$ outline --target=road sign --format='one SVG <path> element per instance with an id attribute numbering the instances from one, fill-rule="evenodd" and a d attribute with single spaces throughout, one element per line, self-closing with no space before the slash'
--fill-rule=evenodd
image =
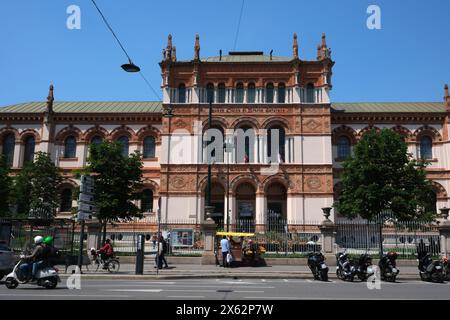
<path id="1" fill-rule="evenodd" d="M 81 193 L 79 195 L 79 201 L 85 203 L 89 204 L 93 204 L 94 200 L 94 196 L 93 194 Z"/>
<path id="2" fill-rule="evenodd" d="M 78 214 L 78 220 L 83 220 L 92 219 L 92 216 L 99 210 L 94 204 L 94 200 L 95 184 L 94 177 L 82 175 L 80 180 L 81 180 L 79 199 Z"/>
<path id="3" fill-rule="evenodd" d="M 79 211 L 90 212 L 91 214 L 97 211 L 97 207 L 91 204 L 86 203 L 82 202 L 80 202 L 79 205 Z"/>
<path id="4" fill-rule="evenodd" d="M 79 211 L 77 217 L 78 220 L 91 220 L 92 218 L 92 213 L 89 212 Z"/>

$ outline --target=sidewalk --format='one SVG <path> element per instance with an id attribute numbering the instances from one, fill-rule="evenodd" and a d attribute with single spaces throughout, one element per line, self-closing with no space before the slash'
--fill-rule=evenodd
<path id="1" fill-rule="evenodd" d="M 119 272 L 114 274 L 108 272 L 100 269 L 96 272 L 91 270 L 82 269 L 83 277 L 95 279 L 169 279 L 196 278 L 235 278 L 280 279 L 290 279 L 294 278 L 301 279 L 312 279 L 312 274 L 307 266 L 285 266 L 247 267 L 225 268 L 213 265 L 187 265 L 189 264 L 172 265 L 169 260 L 169 268 L 159 270 L 159 274 L 156 276 L 156 270 L 151 263 L 144 264 L 144 275 L 135 275 L 135 264 L 121 264 Z M 399 279 L 406 278 L 411 279 L 416 278 L 420 280 L 417 267 L 400 267 Z M 65 266 L 58 266 L 61 278 L 69 276 L 74 267 L 69 268 L 68 274 L 64 273 Z M 330 279 L 337 279 L 335 272 L 337 267 L 331 266 L 329 272 Z"/>

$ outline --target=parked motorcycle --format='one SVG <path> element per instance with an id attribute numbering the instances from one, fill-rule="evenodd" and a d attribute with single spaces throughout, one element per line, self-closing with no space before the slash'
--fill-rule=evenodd
<path id="1" fill-rule="evenodd" d="M 397 267 L 396 266 L 396 260 L 398 256 L 399 255 L 395 252 L 387 252 L 389 253 L 383 255 L 379 262 L 380 276 L 381 274 L 381 280 L 391 282 L 395 282 L 396 278 L 399 273 L 399 271 Z"/>
<path id="2" fill-rule="evenodd" d="M 311 252 L 308 254 L 308 258 L 307 262 L 310 269 L 313 275 L 315 280 L 328 281 L 328 271 L 329 269 L 325 263 L 325 258 L 323 254 L 319 252 Z"/>
<path id="3" fill-rule="evenodd" d="M 430 253 L 423 251 L 418 253 L 419 266 L 418 264 L 419 274 L 422 281 L 429 281 L 443 283 L 445 276 L 444 264 L 439 260 L 433 261 Z"/>
<path id="4" fill-rule="evenodd" d="M 342 280 L 347 281 L 353 281 L 356 271 L 356 269 L 353 264 L 353 261 L 349 259 L 348 253 L 345 251 L 336 254 L 337 265 L 336 272 L 337 277 Z"/>
<path id="5" fill-rule="evenodd" d="M 372 257 L 366 253 L 361 255 L 359 259 L 356 268 L 356 274 L 358 278 L 362 281 L 365 281 L 375 273 L 375 269 L 373 268 L 372 261 Z"/>
<path id="6" fill-rule="evenodd" d="M 24 273 L 19 267 L 26 262 L 22 257 L 14 267 L 13 271 L 7 275 L 5 280 L 5 284 L 8 289 L 13 289 L 17 288 L 21 284 L 25 284 L 29 283 L 44 287 L 48 289 L 53 289 L 57 287 L 58 282 L 61 282 L 60 278 L 58 274 L 58 269 L 54 267 L 50 266 L 45 266 L 39 270 L 36 276 L 36 280 L 31 282 L 29 275 Z"/>

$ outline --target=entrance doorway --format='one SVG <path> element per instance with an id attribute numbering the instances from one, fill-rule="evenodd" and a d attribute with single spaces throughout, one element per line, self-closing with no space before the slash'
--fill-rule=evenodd
<path id="1" fill-rule="evenodd" d="M 283 184 L 279 183 L 273 183 L 268 187 L 266 191 L 267 207 L 267 211 L 266 230 L 271 231 L 284 232 L 285 227 L 287 222 L 287 192 L 286 188 Z"/>
<path id="2" fill-rule="evenodd" d="M 237 187 L 236 192 L 237 215 L 237 219 L 236 223 L 238 232 L 254 232 L 255 228 L 255 217 L 256 195 L 256 191 L 253 185 L 249 183 L 243 183 Z"/>

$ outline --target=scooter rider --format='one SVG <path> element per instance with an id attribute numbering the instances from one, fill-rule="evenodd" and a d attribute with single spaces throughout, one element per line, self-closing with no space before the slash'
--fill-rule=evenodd
<path id="1" fill-rule="evenodd" d="M 42 236 L 35 236 L 34 241 L 35 247 L 31 255 L 21 255 L 20 258 L 26 260 L 31 261 L 28 263 L 26 263 L 21 266 L 22 271 L 29 276 L 30 272 L 30 267 L 32 263 L 32 272 L 31 276 L 33 281 L 36 276 L 38 269 L 42 266 L 43 262 L 43 255 L 44 251 L 43 242 L 44 240 Z"/>

